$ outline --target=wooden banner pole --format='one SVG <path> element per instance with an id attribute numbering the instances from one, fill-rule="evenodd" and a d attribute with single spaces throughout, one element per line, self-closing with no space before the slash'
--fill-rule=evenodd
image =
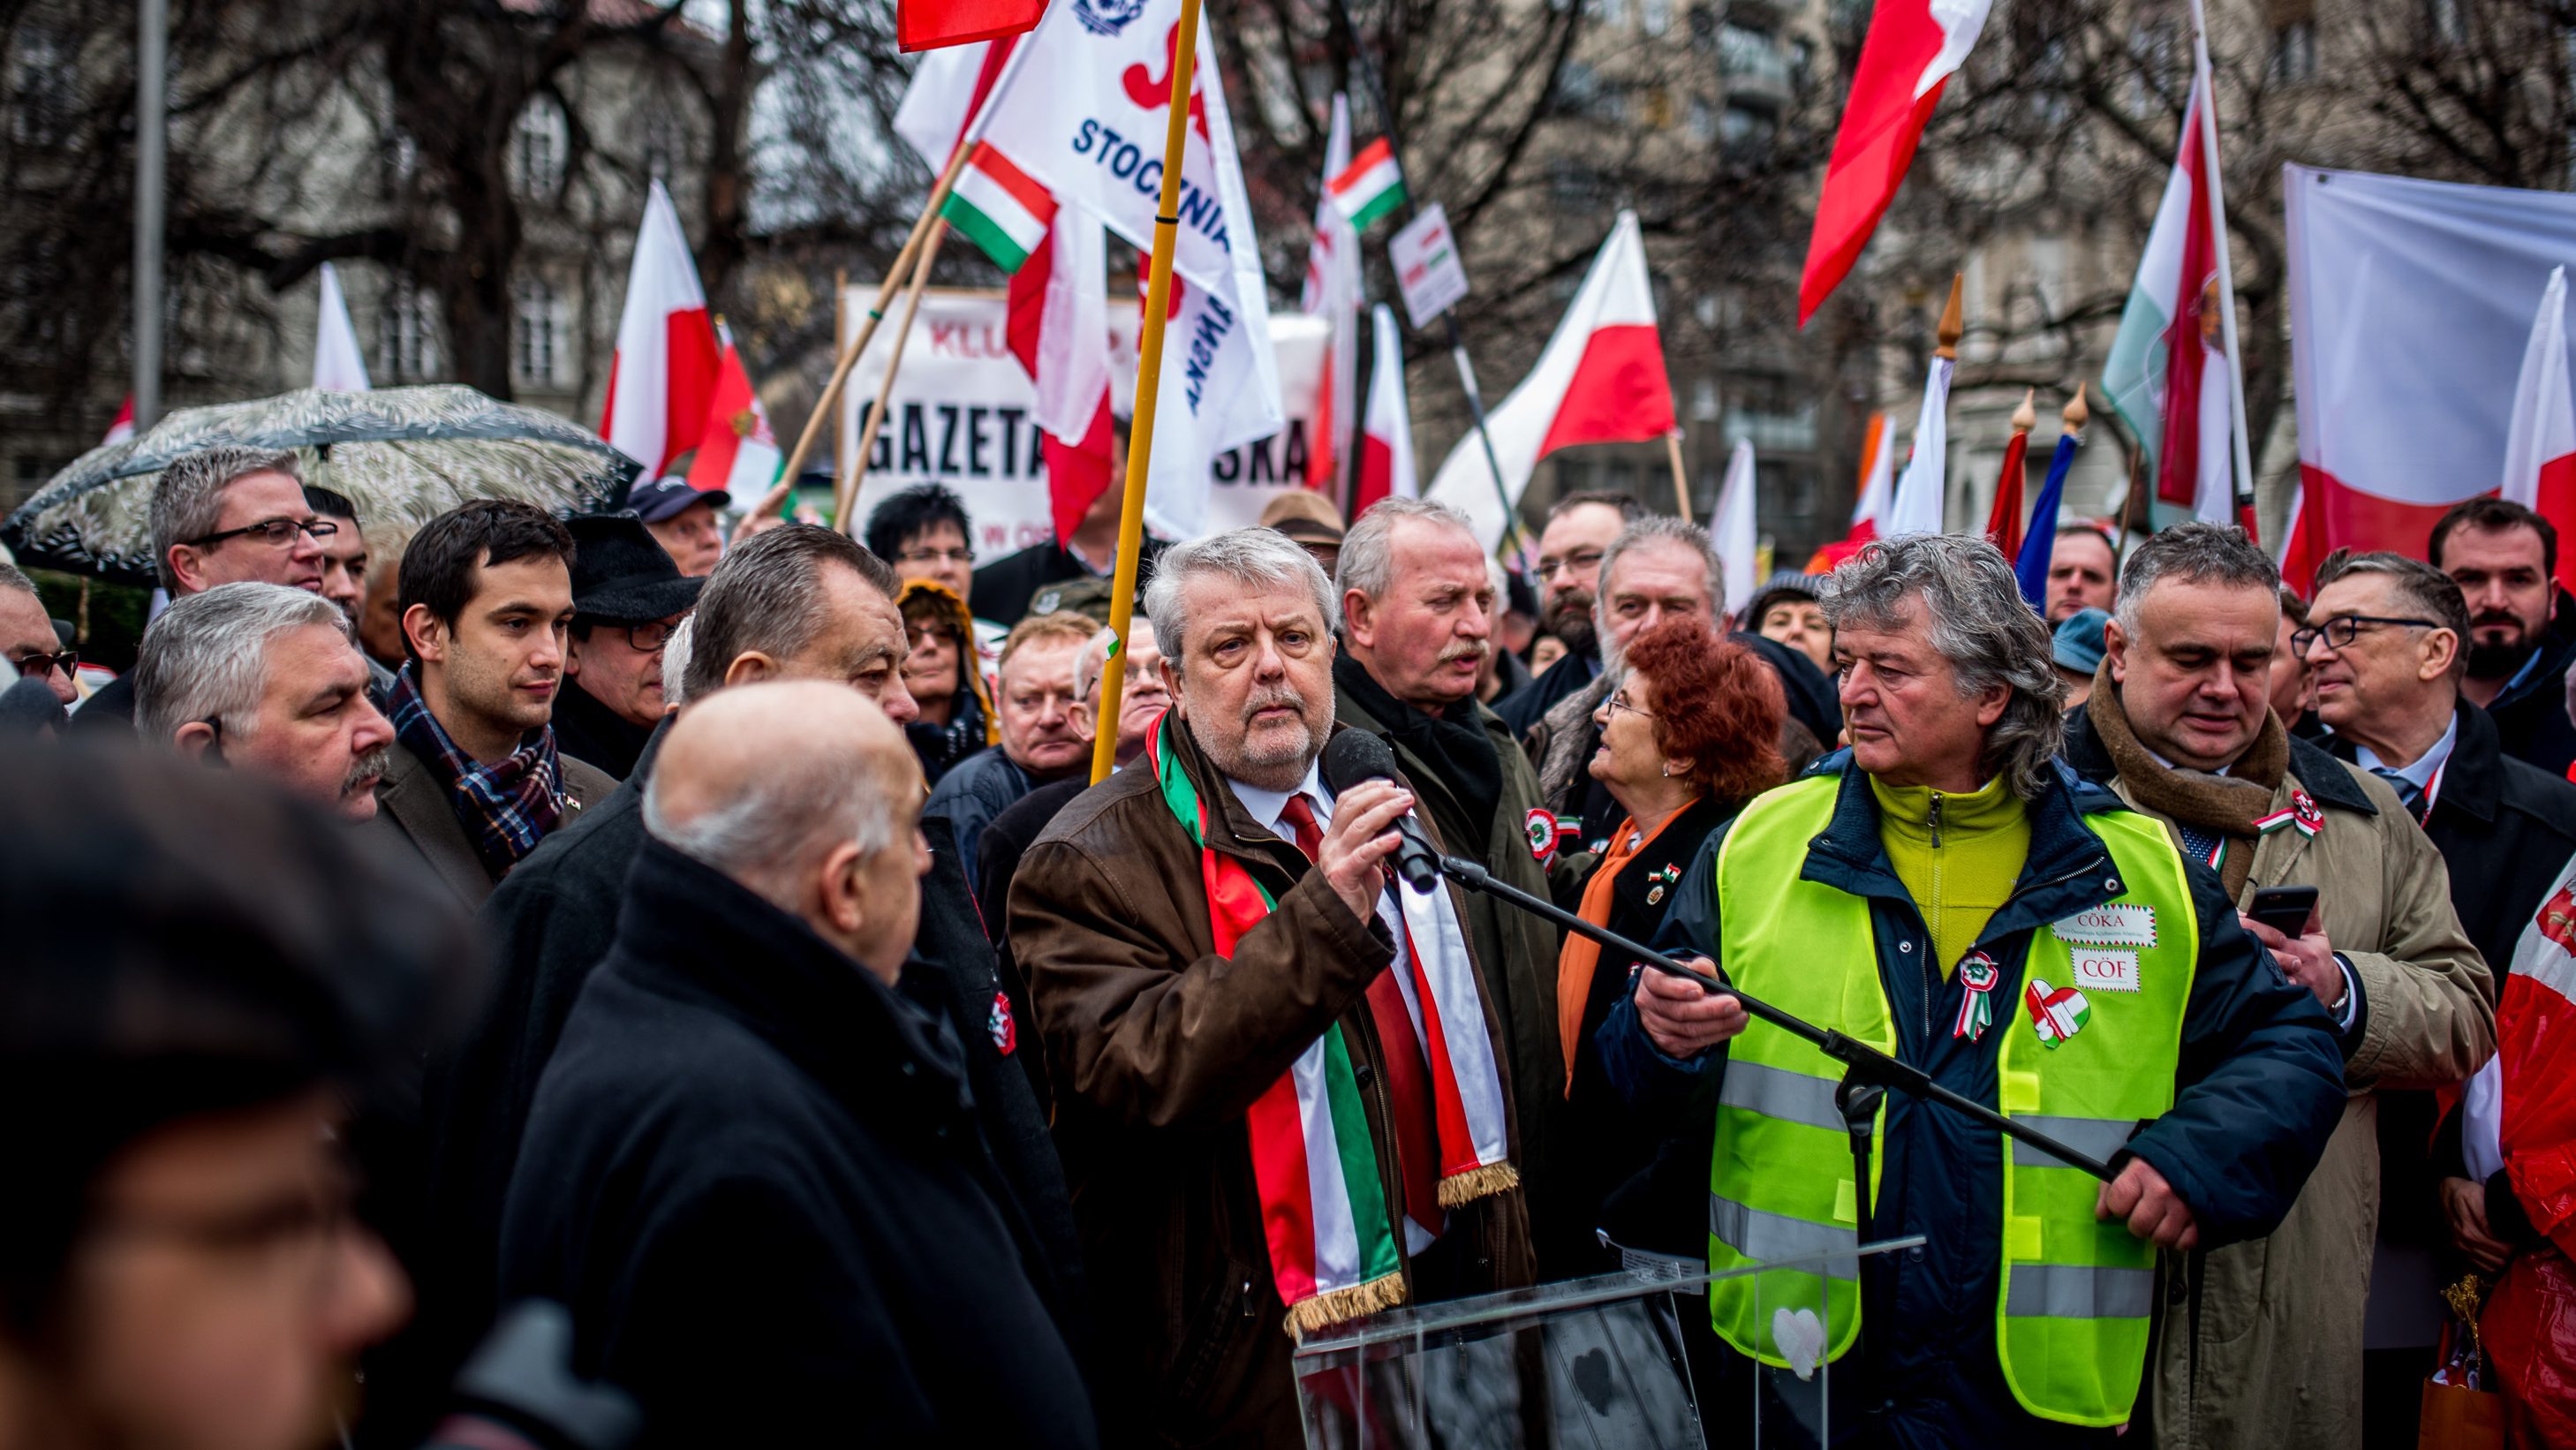
<path id="1" fill-rule="evenodd" d="M 1167 315 L 1170 309 L 1173 263 L 1202 0 L 1184 0 L 1173 42 L 1166 139 L 1142 328 L 1140 358 L 1110 606 L 1110 625 L 1116 636 L 1103 672 L 1095 718 L 1097 724 L 1090 780 L 1095 784 L 1107 778 L 1115 764 L 1129 634 L 1140 566 L 1144 504 L 1150 472 Z"/>
<path id="2" fill-rule="evenodd" d="M 868 460 L 879 434 L 923 294 L 948 226 L 944 219 L 935 222 L 927 234 L 907 290 L 904 308 L 879 385 L 845 473 L 846 484 L 836 498 L 835 526 L 846 536 L 856 538 L 855 502 L 868 470 Z"/>
<path id="3" fill-rule="evenodd" d="M 1678 509 L 1678 517 L 1686 524 L 1694 521 L 1682 450 L 1680 429 L 1676 428 L 1666 434 L 1668 456 Z"/>

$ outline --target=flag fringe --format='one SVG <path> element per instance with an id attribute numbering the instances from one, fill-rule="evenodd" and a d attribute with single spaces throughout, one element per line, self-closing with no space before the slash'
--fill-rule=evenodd
<path id="1" fill-rule="evenodd" d="M 1310 1297 L 1289 1308 L 1285 1329 L 1296 1340 L 1357 1318 L 1403 1305 L 1409 1294 L 1401 1272 Z"/>
<path id="2" fill-rule="evenodd" d="M 1478 1166 L 1457 1174 L 1443 1177 L 1438 1184 L 1438 1201 L 1442 1208 L 1458 1208 L 1479 1199 L 1517 1188 L 1520 1180 L 1515 1167 L 1507 1161 Z"/>

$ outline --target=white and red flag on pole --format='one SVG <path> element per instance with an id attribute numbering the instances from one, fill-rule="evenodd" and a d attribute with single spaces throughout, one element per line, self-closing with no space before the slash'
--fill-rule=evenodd
<path id="1" fill-rule="evenodd" d="M 1505 492 L 1516 505 L 1540 458 L 1579 443 L 1656 441 L 1675 428 L 1675 417 L 1639 225 L 1634 213 L 1622 210 L 1555 333 L 1524 380 L 1488 414 L 1488 427 Z M 1459 507 L 1470 516 L 1487 548 L 1497 546 L 1507 524 L 1480 441 L 1471 433 L 1451 451 L 1428 488 L 1428 496 Z"/>
<path id="2" fill-rule="evenodd" d="M 2212 123 L 2207 87 L 2194 81 L 2174 162 L 2105 366 L 2103 392 L 2143 451 L 2153 497 L 2211 523 L 2236 520 L 2231 444 L 2233 421 L 2221 313 L 2224 302 L 2205 128 Z"/>
<path id="3" fill-rule="evenodd" d="M 691 486 L 702 491 L 721 489 L 745 503 L 766 493 L 777 481 L 785 462 L 764 408 L 751 382 L 728 329 L 717 324 L 721 350 L 719 376 L 687 479 Z"/>
<path id="4" fill-rule="evenodd" d="M 128 441 L 136 435 L 134 398 L 130 392 L 124 397 L 119 410 L 101 441 L 103 445 Z"/>
<path id="5" fill-rule="evenodd" d="M 1899 189 L 1947 78 L 1965 61 L 1985 22 L 1992 0 L 1881 0 L 1872 15 L 1822 187 L 1800 288 L 1801 327 L 1851 269 Z"/>
<path id="6" fill-rule="evenodd" d="M 897 0 L 897 36 L 899 49 L 907 52 L 965 45 L 1018 35 L 1034 27 L 1044 14 L 1047 0 Z"/>
<path id="7" fill-rule="evenodd" d="M 370 391 L 370 383 L 360 347 L 335 267 L 327 261 L 318 266 L 318 302 L 313 387 L 320 390 Z"/>
<path id="8" fill-rule="evenodd" d="M 2534 510 L 2548 520 L 2563 539 L 2576 539 L 2576 395 L 2571 395 L 2566 312 L 2566 279 L 2564 266 L 2552 269 L 2526 348 L 2513 405 L 2500 491 L 2503 498 Z M 2560 585 L 2576 590 L 2576 549 L 2561 549 L 2556 565 Z"/>
<path id="9" fill-rule="evenodd" d="M 1752 622 L 1741 617 L 1763 583 L 1758 573 L 1759 547 L 1756 512 L 1758 483 L 1754 448 L 1749 439 L 1739 439 L 1734 446 L 1712 523 L 1712 538 L 1724 572 L 1723 607 L 1739 627 Z"/>
<path id="10" fill-rule="evenodd" d="M 1372 505 L 1387 497 L 1418 498 L 1420 488 L 1411 433 L 1398 325 L 1393 311 L 1383 303 L 1372 309 L 1374 352 L 1366 421 L 1350 518 L 1355 520 Z"/>
<path id="11" fill-rule="evenodd" d="M 1358 232 L 1335 202 L 1328 184 L 1350 166 L 1351 132 L 1346 94 L 1334 93 L 1323 170 L 1325 185 L 1317 199 L 1308 264 L 1300 300 L 1300 311 L 1324 319 L 1328 330 L 1323 368 L 1311 421 L 1306 482 L 1310 488 L 1337 492 L 1352 462 L 1346 444 L 1356 411 L 1358 324 L 1361 301 L 1361 259 Z M 1353 498 L 1353 518 L 1362 505 Z"/>
<path id="12" fill-rule="evenodd" d="M 1878 521 L 1878 537 L 1888 538 L 1906 534 L 1944 532 L 1946 511 L 1947 407 L 1956 360 L 1935 354 L 1929 365 L 1921 407 L 1911 443 L 1911 456 L 1896 484 L 1891 505 Z"/>
<path id="13" fill-rule="evenodd" d="M 675 209 L 660 181 L 651 182 L 643 220 L 636 239 L 600 432 L 613 446 L 644 465 L 638 484 L 659 477 L 674 459 L 697 444 L 716 386 L 720 358 L 707 303 Z"/>
<path id="14" fill-rule="evenodd" d="M 2576 254 L 2576 195 L 2436 182 L 2294 166 L 2284 167 L 2292 359 L 2301 483 L 2296 530 L 2283 564 L 2286 579 L 2304 592 L 2325 552 L 2333 548 L 2386 549 L 2425 558 L 2432 526 L 2449 505 L 2496 488 L 2503 475 L 2518 386 L 2534 323 L 2533 306 L 2552 270 Z"/>
<path id="15" fill-rule="evenodd" d="M 1059 541 L 1071 538 L 1087 509 L 1112 483 L 1111 368 L 1104 233 L 1098 220 L 1078 208 L 1057 207 L 1046 243 L 1010 278 L 1007 331 L 1009 349 L 1035 385 L 1037 400 L 1032 420 L 1041 428 L 1053 523 Z"/>
<path id="16" fill-rule="evenodd" d="M 1018 38 L 1007 37 L 986 43 L 934 50 L 922 57 L 895 116 L 894 129 L 935 174 L 942 172 L 977 111 L 1005 75 Z"/>

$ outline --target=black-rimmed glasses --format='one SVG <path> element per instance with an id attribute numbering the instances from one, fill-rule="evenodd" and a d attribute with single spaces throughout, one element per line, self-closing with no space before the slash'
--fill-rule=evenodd
<path id="1" fill-rule="evenodd" d="M 2434 629 L 2450 627 L 2436 621 L 2420 618 L 2355 615 L 2333 618 L 2318 626 L 2300 628 L 2292 633 L 2291 642 L 2293 653 L 2304 657 L 2319 639 L 2324 639 L 2332 649 L 2347 649 L 2356 642 L 2366 626 L 2417 627 Z"/>
<path id="2" fill-rule="evenodd" d="M 192 547 L 205 547 L 236 537 L 255 537 L 271 547 L 290 547 L 298 531 L 318 541 L 334 537 L 340 527 L 334 520 L 320 518 L 304 519 L 278 517 L 234 529 L 221 531 L 185 541 Z"/>

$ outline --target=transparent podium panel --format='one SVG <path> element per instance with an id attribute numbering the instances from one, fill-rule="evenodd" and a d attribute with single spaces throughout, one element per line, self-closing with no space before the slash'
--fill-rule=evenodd
<path id="1" fill-rule="evenodd" d="M 1828 1327 L 1857 1296 L 1861 1260 L 1923 1243 L 1912 1236 L 1864 1246 L 1855 1252 L 1709 1274 L 1703 1265 L 1631 1257 L 1628 1271 L 1400 1309 L 1349 1322 L 1301 1341 L 1293 1359 L 1306 1443 L 1315 1450 L 1536 1450 L 1546 1447 L 1614 1447 L 1618 1450 L 1695 1450 L 1707 1444 L 1800 1449 L 1852 1443 L 1861 1428 L 1862 1387 L 1848 1368 L 1838 1395 Z M 1729 1346 L 1712 1327 L 1712 1306 L 1736 1329 L 1754 1325 L 1754 1359 Z"/>

